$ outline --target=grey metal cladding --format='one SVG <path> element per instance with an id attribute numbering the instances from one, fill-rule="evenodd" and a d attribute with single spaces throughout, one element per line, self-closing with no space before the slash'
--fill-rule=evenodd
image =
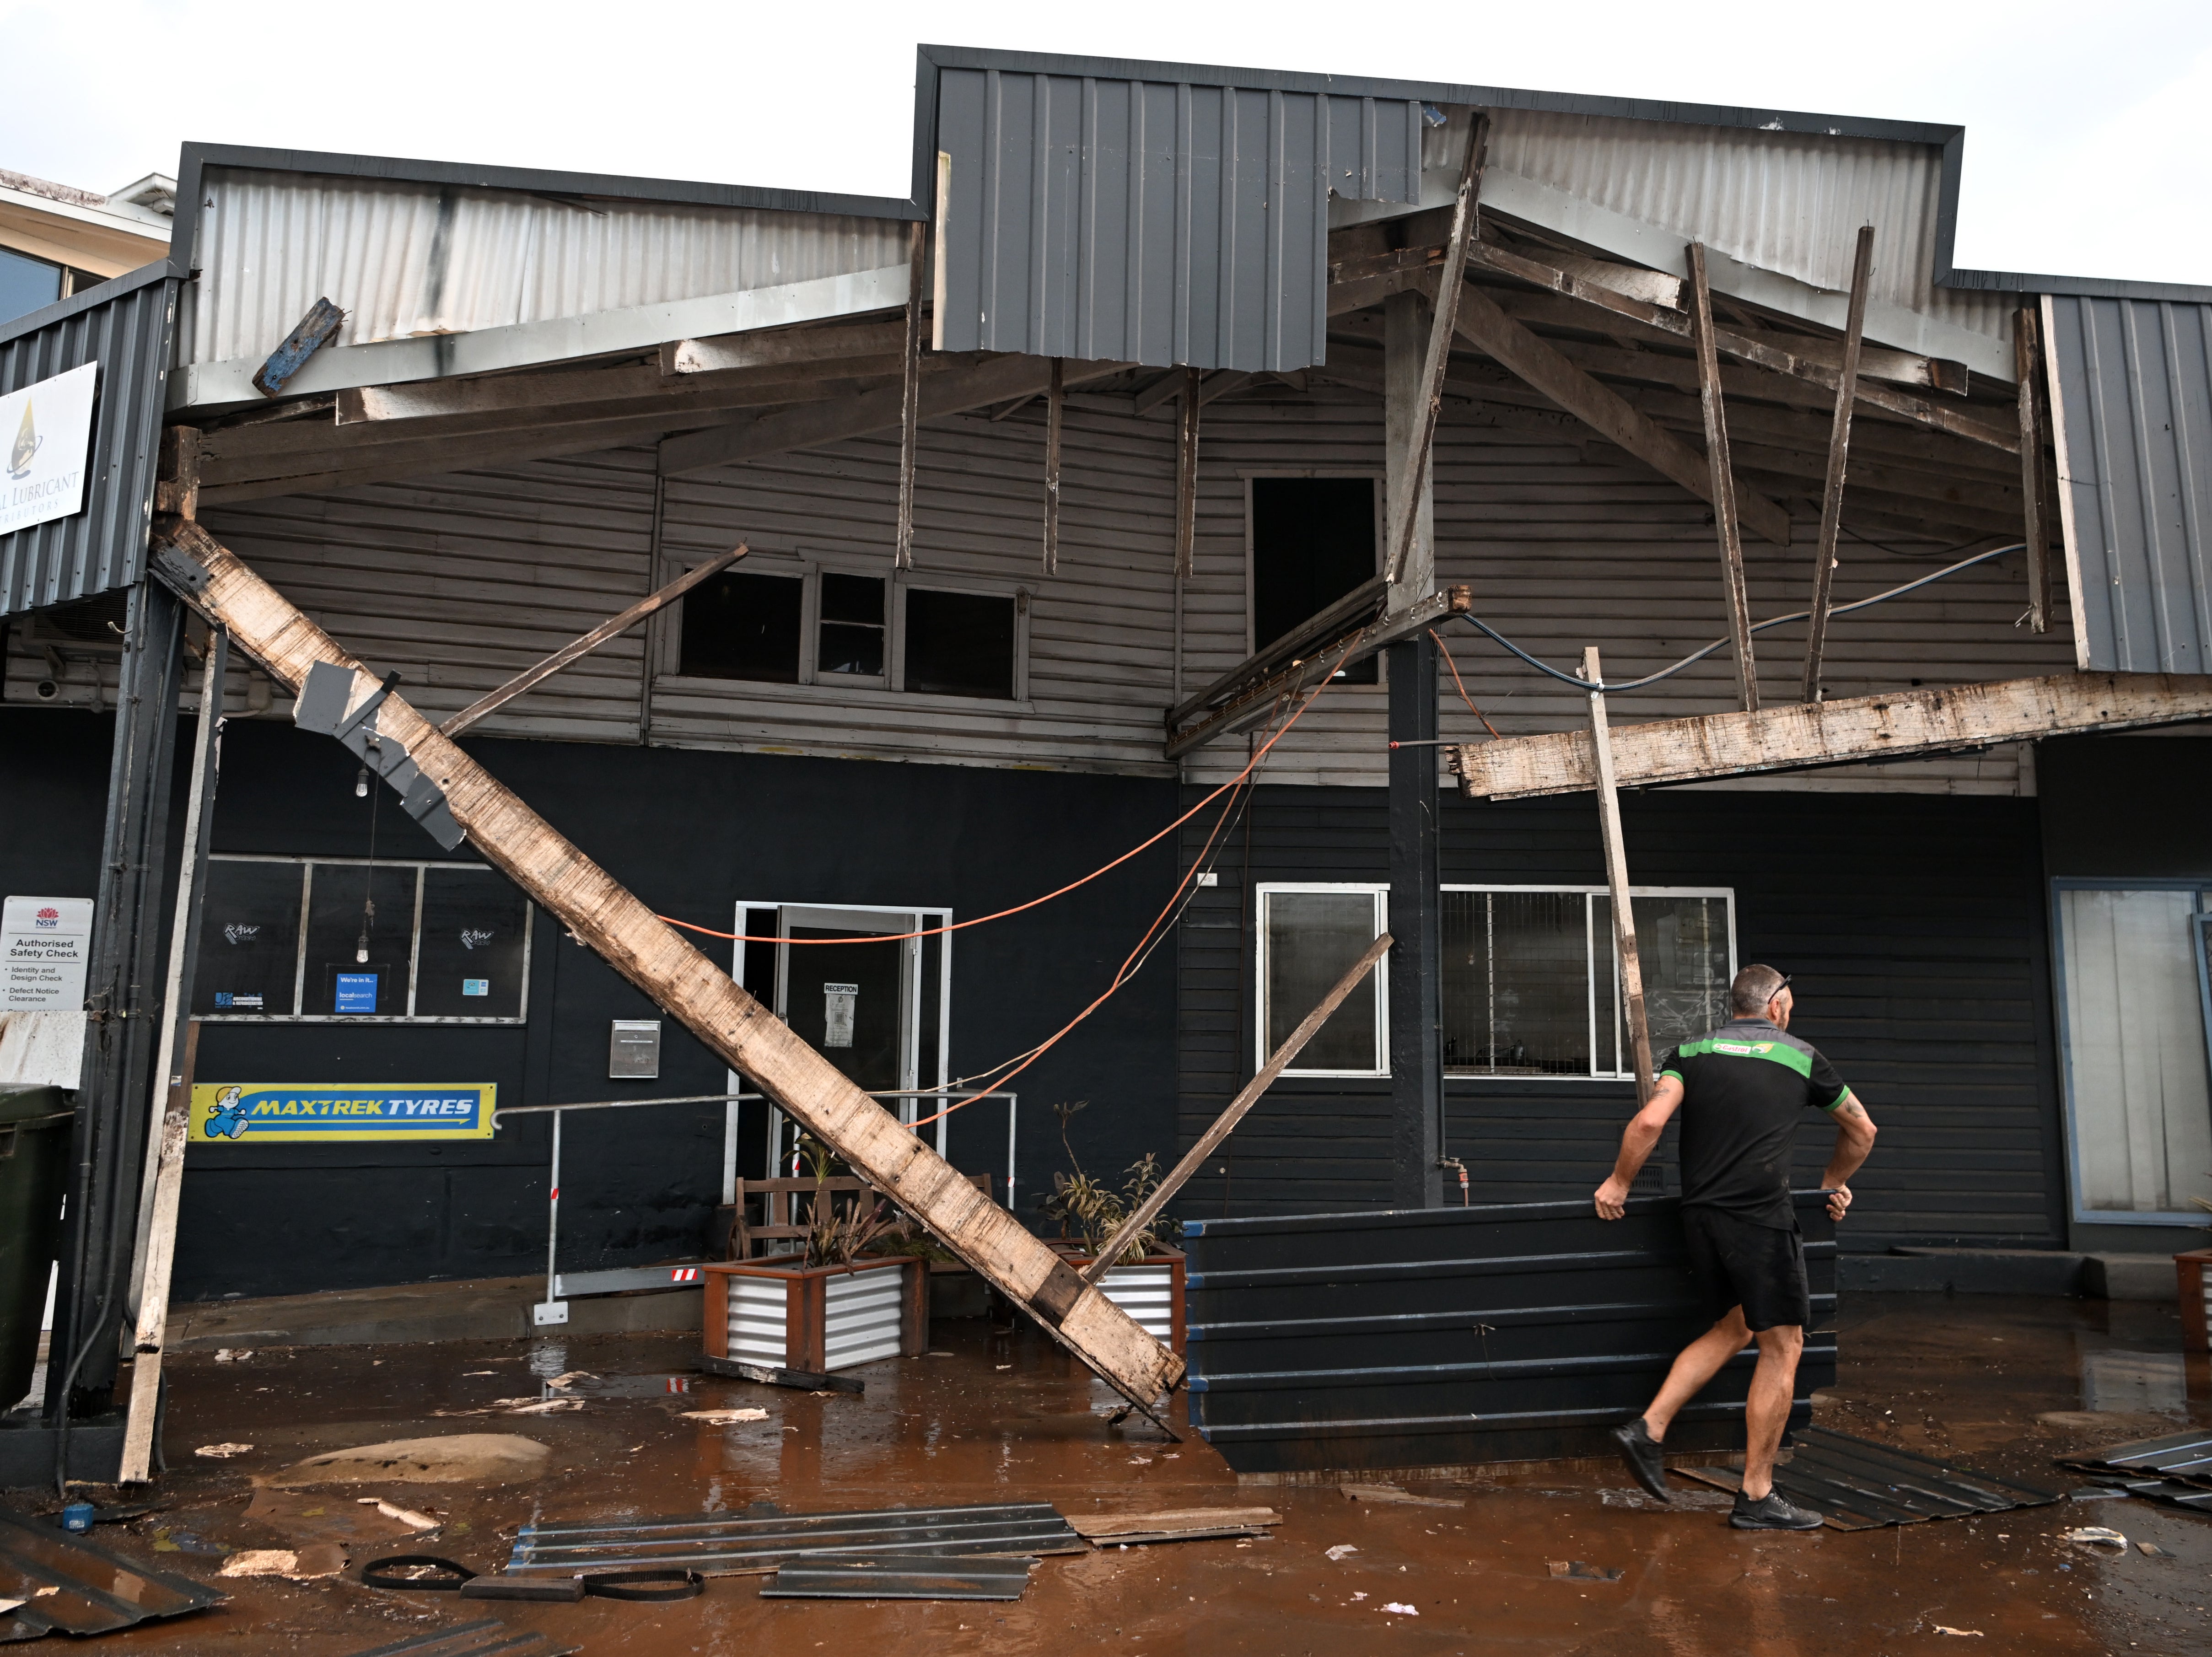
<path id="1" fill-rule="evenodd" d="M 82 510 L 74 514 L 0 537 L 0 616 L 41 608 L 131 585 L 144 573 L 166 384 L 172 353 L 178 283 L 163 264 L 130 275 L 53 308 L 55 316 L 0 341 L 0 394 L 12 392 L 94 361 L 99 363 Z"/>
<path id="2" fill-rule="evenodd" d="M 945 69 L 939 76 L 937 146 L 950 160 L 950 191 L 942 212 L 943 348 L 1253 371 L 1295 369 L 1323 361 L 1328 198 L 1413 202 L 1419 192 L 1422 105 L 1409 100 L 981 69 Z"/>
<path id="3" fill-rule="evenodd" d="M 2081 666 L 2093 671 L 2212 673 L 2212 306 L 2137 299 L 2056 296 L 2044 300 L 2062 497 Z"/>

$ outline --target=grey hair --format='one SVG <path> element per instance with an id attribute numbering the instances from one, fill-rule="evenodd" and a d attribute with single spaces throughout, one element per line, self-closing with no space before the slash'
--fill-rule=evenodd
<path id="1" fill-rule="evenodd" d="M 1774 968 L 1762 963 L 1753 963 L 1741 969 L 1732 981 L 1729 995 L 1732 1010 L 1737 1016 L 1754 1016 L 1763 1012 L 1769 1003 L 1785 984 L 1784 975 Z"/>

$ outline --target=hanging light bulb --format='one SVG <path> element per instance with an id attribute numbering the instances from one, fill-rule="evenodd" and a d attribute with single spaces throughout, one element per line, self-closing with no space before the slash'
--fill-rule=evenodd
<path id="1" fill-rule="evenodd" d="M 357 964 L 366 964 L 368 959 L 368 953 L 367 935 L 364 931 L 358 941 L 356 956 Z"/>
<path id="2" fill-rule="evenodd" d="M 368 792 L 369 775 L 368 768 L 364 765 L 358 772 L 354 788 L 356 798 L 366 798 Z"/>

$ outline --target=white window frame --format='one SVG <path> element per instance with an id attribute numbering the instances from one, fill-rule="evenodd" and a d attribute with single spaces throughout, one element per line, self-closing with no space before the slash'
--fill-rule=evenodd
<path id="1" fill-rule="evenodd" d="M 850 559 L 824 558 L 805 561 L 801 615 L 800 683 L 811 685 L 886 690 L 896 683 L 893 628 L 897 574 L 876 564 Z M 884 584 L 884 672 L 878 675 L 823 674 L 819 666 L 819 634 L 822 624 L 822 576 L 827 573 L 878 580 Z"/>
<path id="2" fill-rule="evenodd" d="M 2212 962 L 2208 962 L 2204 921 L 2212 913 L 2212 879 L 2055 877 L 2051 882 L 2049 927 L 2066 1152 L 2069 1211 L 2075 1224 L 2203 1227 L 2206 1217 L 2201 1211 L 2140 1211 L 2087 1208 L 2083 1203 L 2081 1146 L 2083 1130 L 2077 1116 L 2066 969 L 2067 938 L 2060 894 L 2067 891 L 2188 892 L 2196 894 L 2195 933 L 2191 943 L 2196 952 L 2200 1004 L 2204 1012 L 2208 1061 L 2212 1064 Z"/>
<path id="3" fill-rule="evenodd" d="M 1365 894 L 1373 900 L 1374 938 L 1389 930 L 1389 886 L 1387 883 L 1263 882 L 1255 885 L 1256 911 L 1255 996 L 1255 1071 L 1265 1066 L 1273 1053 L 1268 1044 L 1268 993 L 1271 899 L 1277 894 Z M 1390 1076 L 1389 963 L 1387 952 L 1372 970 L 1376 1009 L 1374 1066 L 1367 1069 L 1301 1068 L 1294 1062 L 1281 1073 L 1285 1077 L 1374 1079 Z"/>
<path id="4" fill-rule="evenodd" d="M 1248 659 L 1260 649 L 1255 639 L 1256 622 L 1253 484 L 1259 480 L 1284 479 L 1365 478 L 1373 484 L 1375 574 L 1382 574 L 1387 525 L 1385 499 L 1387 473 L 1383 469 L 1355 467 L 1252 468 L 1239 472 L 1243 498 L 1243 592 L 1244 653 Z M 1387 652 L 1381 652 L 1376 685 L 1344 685 L 1338 689 L 1370 692 L 1387 688 Z"/>
<path id="5" fill-rule="evenodd" d="M 1583 895 L 1583 898 L 1586 956 L 1586 1011 L 1592 1069 L 1586 1073 L 1573 1075 L 1505 1076 L 1471 1071 L 1446 1071 L 1445 1082 L 1462 1085 L 1506 1082 L 1579 1084 L 1591 1081 L 1634 1081 L 1634 1071 L 1615 1032 L 1614 1069 L 1599 1069 L 1598 963 L 1600 950 L 1610 965 L 1610 1005 L 1618 1004 L 1620 993 L 1619 955 L 1608 935 L 1600 936 L 1591 898 L 1611 896 L 1607 885 L 1443 883 L 1438 892 L 1504 894 Z M 1717 887 L 1631 886 L 1630 897 L 1679 897 L 1719 898 L 1725 901 L 1729 979 L 1738 970 L 1736 912 L 1733 888 Z"/>
<path id="6" fill-rule="evenodd" d="M 500 875 L 492 865 L 479 862 L 400 858 L 362 858 L 266 854 L 210 853 L 210 862 L 291 865 L 300 868 L 301 878 L 290 1013 L 188 1013 L 191 1022 L 259 1025 L 306 1023 L 520 1026 L 528 1022 L 535 903 L 521 893 L 524 912 L 520 992 L 516 1015 L 486 1017 L 416 1015 L 414 1011 L 418 980 L 423 901 L 427 871 L 452 870 Z M 309 1014 L 302 1011 L 308 947 L 308 916 L 312 903 L 313 869 L 318 865 L 392 870 L 410 869 L 416 871 L 414 907 L 409 924 L 407 1011 L 392 1014 Z"/>

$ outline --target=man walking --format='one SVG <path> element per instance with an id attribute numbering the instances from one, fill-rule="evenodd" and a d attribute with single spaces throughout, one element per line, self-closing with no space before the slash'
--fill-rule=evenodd
<path id="1" fill-rule="evenodd" d="M 1678 1355 L 1661 1390 L 1640 1417 L 1613 1431 L 1630 1469 L 1645 1490 L 1667 1502 L 1662 1442 L 1674 1415 L 1754 1338 L 1759 1351 L 1746 1405 L 1747 1459 L 1729 1523 L 1741 1529 L 1811 1530 L 1823 1523 L 1821 1514 L 1795 1506 L 1771 1488 L 1772 1466 L 1790 1410 L 1809 1302 L 1802 1247 L 1788 1188 L 1793 1141 L 1804 1109 L 1820 1108 L 1835 1119 L 1838 1137 L 1822 1180 L 1831 1217 L 1842 1220 L 1852 1199 L 1847 1181 L 1865 1162 L 1876 1133 L 1869 1116 L 1821 1053 L 1787 1032 L 1794 1002 L 1786 975 L 1759 963 L 1739 971 L 1730 986 L 1731 1022 L 1663 1055 L 1652 1096 L 1626 1126 L 1613 1172 L 1594 1196 L 1601 1217 L 1620 1219 L 1632 1184 L 1678 1108 L 1680 1111 L 1681 1218 L 1691 1272 L 1713 1326 Z"/>

